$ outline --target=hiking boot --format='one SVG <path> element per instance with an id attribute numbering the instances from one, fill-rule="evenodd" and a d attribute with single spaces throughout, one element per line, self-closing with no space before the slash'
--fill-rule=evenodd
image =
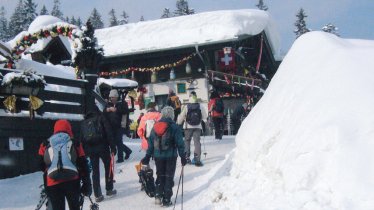
<path id="1" fill-rule="evenodd" d="M 125 161 L 123 159 L 119 159 L 115 162 L 117 163 L 121 163 Z"/>
<path id="2" fill-rule="evenodd" d="M 130 156 L 132 152 L 132 150 L 131 150 L 127 152 L 126 151 L 124 159 L 126 160 L 129 159 Z"/>
<path id="3" fill-rule="evenodd" d="M 97 197 L 96 196 L 95 201 L 98 203 L 104 200 L 104 196 L 102 195 L 101 195 Z"/>
<path id="4" fill-rule="evenodd" d="M 114 188 L 114 190 L 107 190 L 106 195 L 109 196 L 113 196 L 117 194 L 117 192 Z"/>
<path id="5" fill-rule="evenodd" d="M 203 163 L 200 161 L 195 161 L 195 166 L 199 167 L 203 166 Z"/>
<path id="6" fill-rule="evenodd" d="M 161 199 L 160 197 L 155 197 L 155 204 L 157 205 L 161 205 L 162 204 Z"/>
<path id="7" fill-rule="evenodd" d="M 163 199 L 162 204 L 163 207 L 168 207 L 172 205 L 172 201 L 169 199 Z"/>
<path id="8" fill-rule="evenodd" d="M 189 157 L 187 158 L 186 159 L 187 164 L 191 164 L 191 160 Z"/>

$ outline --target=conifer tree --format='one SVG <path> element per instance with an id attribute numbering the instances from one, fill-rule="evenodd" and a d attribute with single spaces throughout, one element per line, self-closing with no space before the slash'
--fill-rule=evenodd
<path id="1" fill-rule="evenodd" d="M 128 23 L 129 21 L 129 17 L 125 11 L 123 11 L 121 17 L 121 19 L 119 21 L 119 25 L 123 25 Z"/>
<path id="2" fill-rule="evenodd" d="M 54 0 L 54 3 L 53 8 L 51 12 L 51 15 L 61 19 L 62 21 L 63 19 L 63 14 L 61 10 L 60 9 L 60 4 L 59 0 Z"/>
<path id="3" fill-rule="evenodd" d="M 33 1 L 34 0 L 25 0 L 24 4 L 25 18 L 24 26 L 25 26 L 24 30 L 27 30 L 29 26 L 32 22 L 38 15 L 36 12 L 37 3 L 36 5 Z"/>
<path id="4" fill-rule="evenodd" d="M 8 28 L 8 21 L 6 17 L 6 11 L 4 7 L 5 6 L 1 6 L 0 11 L 0 40 L 4 42 L 9 40 L 7 39 L 11 38 L 9 37 Z"/>
<path id="5" fill-rule="evenodd" d="M 177 0 L 176 4 L 176 8 L 177 8 L 174 12 L 174 14 L 175 16 L 190 15 L 195 13 L 194 9 L 190 9 L 188 4 L 187 0 Z"/>
<path id="6" fill-rule="evenodd" d="M 118 20 L 115 14 L 115 10 L 113 9 L 111 9 L 109 13 L 110 18 L 109 23 L 109 25 L 110 27 L 119 25 Z"/>
<path id="7" fill-rule="evenodd" d="M 264 4 L 263 0 L 259 0 L 258 4 L 255 6 L 261 10 L 267 11 L 268 9 L 268 7 Z"/>
<path id="8" fill-rule="evenodd" d="M 82 22 L 80 17 L 79 16 L 76 22 L 76 24 L 78 27 L 82 27 Z"/>
<path id="9" fill-rule="evenodd" d="M 307 17 L 307 16 L 304 11 L 302 7 L 297 14 L 297 16 L 296 14 L 297 19 L 294 25 L 296 26 L 296 30 L 295 28 L 294 32 L 296 35 L 296 39 L 303 34 L 304 34 L 311 31 L 306 26 L 305 18 Z"/>
<path id="10" fill-rule="evenodd" d="M 66 16 L 64 20 L 65 22 L 70 23 L 70 20 L 68 16 Z"/>
<path id="11" fill-rule="evenodd" d="M 24 23 L 25 23 L 25 12 L 23 2 L 24 1 L 20 0 L 19 1 L 14 11 L 14 12 L 10 18 L 9 26 L 12 26 L 10 27 L 9 28 L 9 33 L 11 37 L 13 37 L 15 36 L 26 28 L 27 28 Z"/>
<path id="12" fill-rule="evenodd" d="M 140 18 L 140 21 L 145 21 L 143 14 Z"/>
<path id="13" fill-rule="evenodd" d="M 74 25 L 77 25 L 77 21 L 73 15 L 70 20 L 70 23 Z"/>
<path id="14" fill-rule="evenodd" d="M 82 37 L 80 39 L 82 46 L 79 50 L 78 48 L 76 56 L 74 59 L 74 66 L 76 66 L 81 70 L 85 71 L 84 73 L 91 73 L 86 71 L 94 71 L 93 72 L 93 73 L 97 72 L 98 65 L 102 58 L 104 53 L 102 47 L 97 46 L 97 40 L 95 36 L 94 35 L 94 28 L 89 19 L 84 27 L 82 27 L 83 31 Z"/>
<path id="15" fill-rule="evenodd" d="M 326 24 L 326 25 L 322 27 L 322 31 L 329 33 L 335 34 L 336 36 L 340 36 L 338 32 L 338 27 L 337 27 L 334 25 L 330 23 Z"/>
<path id="16" fill-rule="evenodd" d="M 92 25 L 95 29 L 100 29 L 104 27 L 104 24 L 101 18 L 101 16 L 97 10 L 98 9 L 94 8 L 90 15 L 89 19 Z"/>
<path id="17" fill-rule="evenodd" d="M 162 18 L 167 18 L 171 17 L 170 9 L 168 8 L 164 8 L 163 13 L 161 17 Z"/>
<path id="18" fill-rule="evenodd" d="M 49 15 L 48 11 L 45 6 L 44 4 L 40 12 L 40 15 Z"/>

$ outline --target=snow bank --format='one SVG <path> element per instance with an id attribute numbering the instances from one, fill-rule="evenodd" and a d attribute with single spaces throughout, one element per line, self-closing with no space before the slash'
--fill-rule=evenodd
<path id="1" fill-rule="evenodd" d="M 341 39 L 333 35 L 321 32 L 310 32 L 299 38 L 294 44 L 286 56 L 263 97 L 243 123 L 236 138 L 237 147 L 230 176 L 224 177 L 214 184 L 204 195 L 219 191 L 222 195 L 213 204 L 215 209 L 255 209 L 259 210 L 280 209 L 294 210 L 313 209 L 341 209 L 345 210 L 374 209 L 374 164 L 374 109 L 374 101 L 372 91 L 374 87 L 374 75 L 372 67 L 374 66 L 374 41 Z"/>
<path id="2" fill-rule="evenodd" d="M 273 53 L 277 55 L 279 52 L 279 36 L 275 26 L 270 16 L 267 12 L 260 10 L 248 9 L 238 10 L 214 11 L 185 16 L 140 22 L 96 30 L 95 34 L 98 40 L 98 44 L 103 46 L 106 57 L 135 53 L 154 51 L 168 49 L 230 41 L 236 39 L 241 35 L 256 35 L 265 30 L 273 49 Z"/>

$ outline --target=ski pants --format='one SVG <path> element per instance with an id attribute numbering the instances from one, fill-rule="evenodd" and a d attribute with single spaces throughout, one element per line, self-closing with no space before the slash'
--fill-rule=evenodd
<path id="1" fill-rule="evenodd" d="M 55 210 L 65 210 L 65 198 L 66 198 L 70 210 L 79 210 L 80 208 L 79 204 L 80 190 L 80 180 L 78 179 L 76 180 L 64 182 L 56 185 L 46 187 L 46 191 L 52 205 L 52 209 Z"/>
<path id="2" fill-rule="evenodd" d="M 156 170 L 156 176 L 157 174 L 156 183 L 156 197 L 162 198 L 164 200 L 168 200 L 169 202 L 173 194 L 172 189 L 174 185 L 174 178 L 176 167 L 176 163 L 177 157 L 171 157 L 169 158 L 155 158 Z"/>
<path id="3" fill-rule="evenodd" d="M 190 151 L 191 141 L 193 137 L 194 143 L 194 157 L 196 161 L 200 161 L 201 153 L 201 141 L 200 143 L 201 129 L 199 128 L 191 128 L 189 129 L 185 129 L 184 134 L 185 132 L 185 141 L 186 157 L 189 158 L 190 156 Z"/>
<path id="4" fill-rule="evenodd" d="M 215 139 L 220 139 L 221 141 L 223 134 L 223 118 L 221 117 L 214 117 L 212 118 L 213 120 L 215 132 Z"/>
<path id="5" fill-rule="evenodd" d="M 126 154 L 130 152 L 132 150 L 123 143 L 123 139 L 124 129 L 122 128 L 117 128 L 119 129 L 115 129 L 114 132 L 115 141 L 117 148 L 117 154 L 118 160 L 124 160 L 124 156 L 123 153 L 125 152 Z"/>
<path id="6" fill-rule="evenodd" d="M 113 190 L 113 174 L 112 172 L 109 178 L 110 166 L 110 162 L 111 158 L 110 154 L 109 149 L 97 153 L 93 154 L 89 156 L 92 166 L 92 173 L 93 189 L 95 197 L 98 197 L 102 195 L 102 193 L 100 183 L 100 167 L 99 160 L 101 159 L 104 165 L 105 173 L 105 188 L 108 192 L 108 190 Z"/>

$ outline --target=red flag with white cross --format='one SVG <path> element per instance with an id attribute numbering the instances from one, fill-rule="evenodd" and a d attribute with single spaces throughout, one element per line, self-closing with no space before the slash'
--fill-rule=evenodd
<path id="1" fill-rule="evenodd" d="M 235 51 L 231 48 L 224 48 L 223 50 L 219 51 L 218 52 L 218 60 L 220 68 L 223 69 L 235 70 L 236 66 L 235 61 Z"/>

